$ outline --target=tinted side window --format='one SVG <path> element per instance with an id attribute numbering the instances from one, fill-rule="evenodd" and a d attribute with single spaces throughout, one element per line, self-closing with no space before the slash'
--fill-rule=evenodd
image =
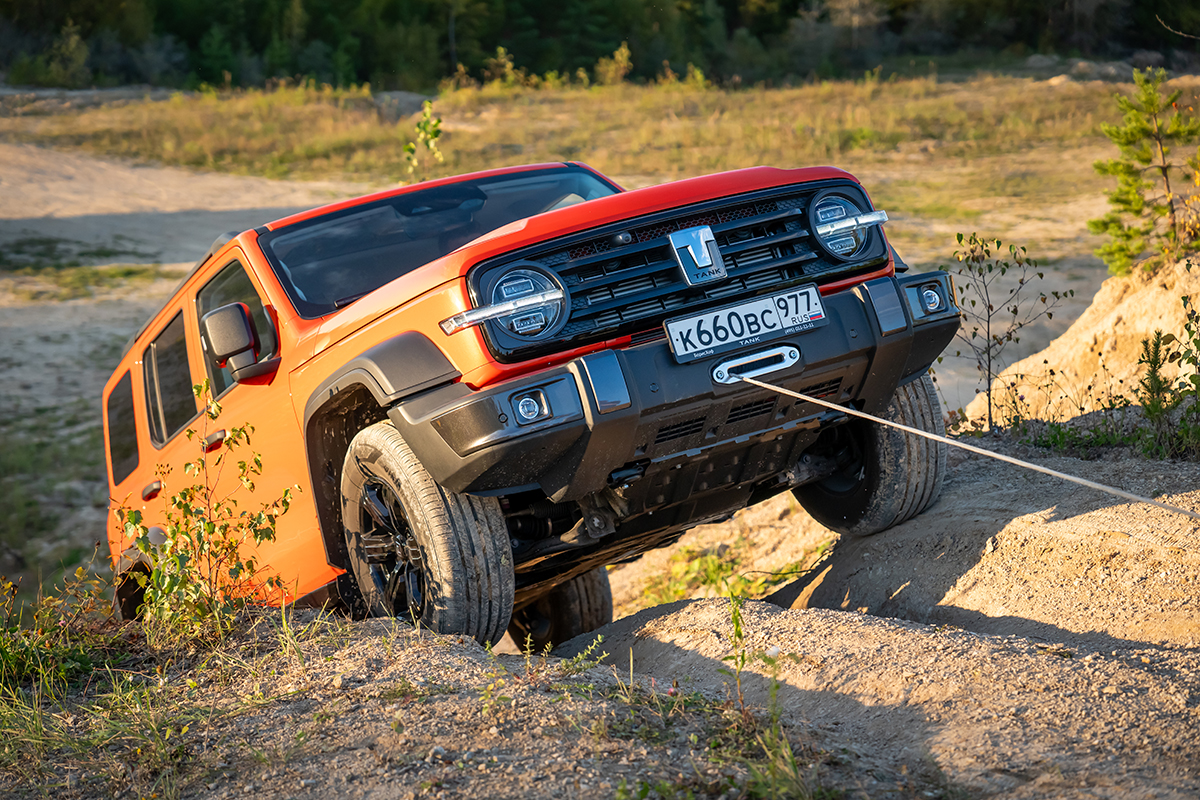
<path id="1" fill-rule="evenodd" d="M 245 303 L 249 309 L 260 339 L 259 361 L 274 356 L 277 349 L 277 336 L 264 307 L 242 265 L 236 261 L 229 264 L 201 289 L 197 296 L 197 306 L 198 318 L 222 306 L 237 302 Z M 228 368 L 222 367 L 206 354 L 205 358 L 212 396 L 217 397 L 233 383 Z"/>
<path id="2" fill-rule="evenodd" d="M 196 414 L 197 409 L 188 359 L 188 353 L 182 312 L 179 312 L 146 350 L 143 357 L 147 385 L 146 389 L 152 438 L 155 443 L 161 445 L 185 427 Z"/>
<path id="3" fill-rule="evenodd" d="M 131 374 L 127 371 L 117 384 L 108 399 L 106 412 L 109 438 L 109 459 L 114 485 L 123 482 L 136 468 L 139 462 L 136 426 L 134 416 L 134 404 Z"/>

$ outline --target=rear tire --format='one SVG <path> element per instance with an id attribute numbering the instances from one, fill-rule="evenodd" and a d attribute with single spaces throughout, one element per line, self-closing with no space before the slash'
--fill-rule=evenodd
<path id="1" fill-rule="evenodd" d="M 843 466 L 829 477 L 793 490 L 794 495 L 807 512 L 824 526 L 842 534 L 862 536 L 878 533 L 916 516 L 932 505 L 940 495 L 944 481 L 947 458 L 947 445 L 872 422 L 855 418 L 836 430 L 842 444 L 839 461 Z M 926 374 L 917 380 L 897 388 L 882 418 L 943 436 L 945 429 L 940 405 L 930 377 Z"/>
<path id="2" fill-rule="evenodd" d="M 481 643 L 498 642 L 509 624 L 514 596 L 514 576 L 510 542 L 498 500 L 452 493 L 442 488 L 431 477 L 390 422 L 380 422 L 359 432 L 352 440 L 345 459 L 341 484 L 342 512 L 348 558 L 347 567 L 362 601 L 347 604 L 360 607 L 371 616 L 392 616 L 413 621 L 436 632 L 471 636 Z"/>
<path id="3" fill-rule="evenodd" d="M 575 637 L 595 630 L 613 621 L 613 603 L 607 570 L 601 567 L 580 575 L 565 583 L 556 587 L 530 604 L 514 612 L 508 631 L 519 648 L 537 653 L 556 647 Z"/>

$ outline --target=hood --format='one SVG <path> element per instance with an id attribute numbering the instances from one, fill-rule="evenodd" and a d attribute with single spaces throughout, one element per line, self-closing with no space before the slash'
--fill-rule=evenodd
<path id="1" fill-rule="evenodd" d="M 668 183 L 620 193 L 515 221 L 475 239 L 449 254 L 386 284 L 360 299 L 344 310 L 323 318 L 312 337 L 312 355 L 368 325 L 395 308 L 448 282 L 464 278 L 471 267 L 483 261 L 521 248 L 607 224 L 723 197 L 807 182 L 837 179 L 857 181 L 852 175 L 835 167 L 812 167 L 793 169 L 754 167 Z"/>

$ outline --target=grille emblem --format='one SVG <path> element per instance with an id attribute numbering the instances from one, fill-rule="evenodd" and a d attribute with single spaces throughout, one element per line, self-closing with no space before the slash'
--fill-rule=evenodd
<path id="1" fill-rule="evenodd" d="M 668 235 L 674 257 L 688 286 L 695 286 L 721 280 L 727 277 L 727 272 L 713 233 L 709 226 L 700 226 L 679 231 Z"/>

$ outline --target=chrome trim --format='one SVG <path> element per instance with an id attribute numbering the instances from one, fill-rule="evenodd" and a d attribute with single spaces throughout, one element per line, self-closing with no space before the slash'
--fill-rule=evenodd
<path id="1" fill-rule="evenodd" d="M 855 216 L 816 226 L 815 231 L 819 237 L 824 238 L 836 233 L 853 230 L 859 230 L 877 224 L 881 224 L 889 220 L 886 211 L 880 210 Z"/>
<path id="2" fill-rule="evenodd" d="M 458 313 L 440 322 L 439 325 L 445 334 L 449 335 L 463 329 L 477 325 L 488 320 L 510 315 L 525 308 L 537 307 L 566 300 L 564 292 L 558 289 L 523 297 L 503 303 L 490 305 Z"/>
<path id="3" fill-rule="evenodd" d="M 722 384 L 736 384 L 745 377 L 757 377 L 793 366 L 800 361 L 800 353 L 797 347 L 790 345 L 783 345 L 725 360 L 713 367 L 712 376 L 714 382 Z M 735 368 L 778 357 L 780 362 L 774 362 L 758 368 L 736 373 L 732 372 Z"/>

